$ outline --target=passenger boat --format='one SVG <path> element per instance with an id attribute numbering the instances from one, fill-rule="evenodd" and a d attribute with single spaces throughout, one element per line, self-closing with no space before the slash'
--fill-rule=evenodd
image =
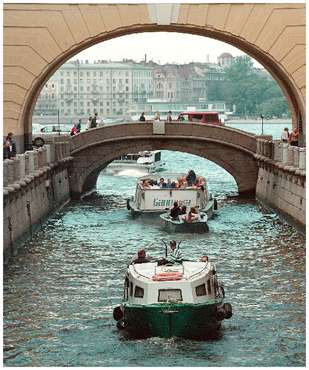
<path id="1" fill-rule="evenodd" d="M 165 162 L 161 160 L 161 151 L 141 151 L 143 152 L 134 153 L 123 155 L 112 162 L 107 166 L 106 171 L 116 173 L 128 169 L 140 170 L 147 173 L 152 173 L 164 170 Z"/>
<path id="2" fill-rule="evenodd" d="M 203 212 L 199 213 L 198 218 L 199 219 L 188 222 L 184 218 L 185 215 L 180 215 L 175 219 L 170 216 L 169 212 L 163 214 L 161 214 L 160 217 L 164 222 L 164 228 L 169 232 L 193 233 L 202 233 L 210 231 L 207 222 L 208 220 L 207 213 Z"/>
<path id="3" fill-rule="evenodd" d="M 232 318 L 232 306 L 228 303 L 224 303 L 225 293 L 223 287 L 218 283 L 215 265 L 209 261 L 206 255 L 199 261 L 186 261 L 176 264 L 163 264 L 159 261 L 135 264 L 133 263 L 128 266 L 124 284 L 124 300 L 122 304 L 114 308 L 113 316 L 117 323 L 117 329 L 124 329 L 130 336 L 139 337 L 148 337 L 153 336 L 170 338 L 171 337 L 178 337 L 196 339 L 213 338 L 218 335 L 222 320 Z"/>
<path id="4" fill-rule="evenodd" d="M 171 208 L 176 200 L 180 206 L 186 206 L 188 209 L 193 207 L 197 208 L 199 212 L 205 212 L 209 220 L 213 215 L 214 210 L 217 209 L 217 202 L 208 191 L 206 179 L 200 176 L 198 176 L 201 186 L 173 187 L 169 187 L 161 188 L 157 185 L 149 185 L 149 183 L 159 183 L 162 176 L 161 174 L 149 174 L 151 175 L 141 177 L 138 179 L 136 187 L 135 196 L 127 200 L 127 207 L 131 212 L 133 216 L 146 215 L 158 215 L 164 213 Z M 164 178 L 170 186 L 177 185 L 178 181 L 179 181 L 187 176 L 182 173 L 164 173 Z"/>

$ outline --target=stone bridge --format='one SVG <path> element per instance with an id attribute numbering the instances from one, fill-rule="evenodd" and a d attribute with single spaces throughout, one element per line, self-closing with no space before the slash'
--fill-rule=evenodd
<path id="1" fill-rule="evenodd" d="M 98 175 L 110 162 L 121 155 L 144 150 L 170 150 L 191 153 L 206 158 L 222 167 L 233 176 L 237 184 L 240 196 L 251 196 L 255 194 L 258 171 L 258 166 L 255 158 L 257 143 L 256 136 L 236 129 L 211 125 L 175 123 L 165 123 L 165 134 L 156 134 L 153 130 L 153 122 L 145 123 L 129 123 L 107 126 L 86 131 L 75 136 L 70 139 L 70 150 L 73 162 L 70 172 L 70 180 L 71 196 L 76 199 L 80 197 L 82 193 L 95 187 Z"/>

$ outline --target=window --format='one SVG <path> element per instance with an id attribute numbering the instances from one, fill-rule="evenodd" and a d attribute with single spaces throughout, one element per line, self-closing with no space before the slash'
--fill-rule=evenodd
<path id="1" fill-rule="evenodd" d="M 130 285 L 130 293 L 129 293 L 132 298 L 133 294 L 133 284 L 131 281 L 129 285 Z"/>
<path id="2" fill-rule="evenodd" d="M 134 297 L 139 298 L 143 298 L 144 296 L 144 289 L 140 287 L 136 286 L 135 287 Z"/>
<path id="3" fill-rule="evenodd" d="M 205 284 L 201 284 L 203 285 L 200 285 L 195 288 L 196 294 L 198 296 L 202 296 L 206 295 L 206 288 Z"/>
<path id="4" fill-rule="evenodd" d="M 160 289 L 159 292 L 158 298 L 158 302 L 177 301 L 182 301 L 182 294 L 180 289 Z"/>

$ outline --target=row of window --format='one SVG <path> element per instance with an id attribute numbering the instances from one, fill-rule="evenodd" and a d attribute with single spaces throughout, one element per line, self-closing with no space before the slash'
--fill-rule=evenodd
<path id="1" fill-rule="evenodd" d="M 169 300 L 178 301 L 182 301 L 182 293 L 181 289 L 159 289 L 158 294 L 158 302 L 165 302 Z M 200 297 L 201 296 L 211 295 L 213 293 L 210 278 L 207 282 L 207 289 L 205 283 L 202 284 L 196 287 L 195 288 L 196 296 Z M 134 297 L 137 298 L 143 298 L 144 296 L 144 289 L 138 286 L 135 286 L 134 293 Z M 134 283 L 130 282 L 130 286 L 129 293 L 132 298 L 133 295 L 133 284 Z"/>

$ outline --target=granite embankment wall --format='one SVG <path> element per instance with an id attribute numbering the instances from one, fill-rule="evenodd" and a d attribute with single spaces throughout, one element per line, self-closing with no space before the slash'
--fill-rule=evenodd
<path id="1" fill-rule="evenodd" d="M 258 200 L 285 215 L 291 221 L 305 228 L 306 218 L 306 149 L 298 147 L 292 147 L 286 143 L 282 143 L 278 141 L 270 141 L 262 139 L 258 139 L 257 144 L 257 151 L 256 158 L 258 161 L 259 170 L 256 191 L 256 196 Z"/>
<path id="2" fill-rule="evenodd" d="M 38 149 L 28 151 L 23 154 L 17 155 L 16 159 L 3 161 L 3 180 L 4 184 L 3 193 L 3 240 L 4 262 L 7 263 L 10 256 L 16 252 L 19 244 L 26 239 L 31 236 L 34 231 L 50 213 L 57 209 L 68 201 L 70 196 L 68 168 L 72 160 L 69 150 L 69 144 L 64 142 L 55 142 Z"/>

